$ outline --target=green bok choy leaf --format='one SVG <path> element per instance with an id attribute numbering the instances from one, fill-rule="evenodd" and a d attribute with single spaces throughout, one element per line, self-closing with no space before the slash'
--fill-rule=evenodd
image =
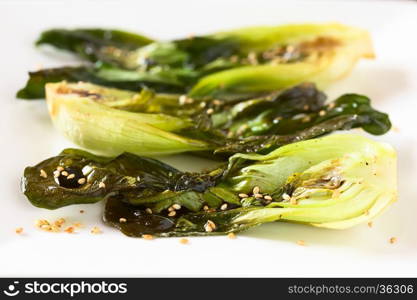
<path id="1" fill-rule="evenodd" d="M 130 236 L 149 234 L 160 236 L 178 236 L 223 234 L 240 231 L 256 225 L 277 221 L 299 222 L 319 227 L 341 229 L 372 220 L 397 198 L 396 166 L 396 153 L 390 146 L 358 135 L 346 134 L 336 134 L 325 137 L 289 144 L 264 155 L 256 154 L 237 154 L 231 157 L 228 163 L 210 171 L 195 173 L 182 172 L 156 160 L 125 153 L 115 158 L 99 157 L 80 150 L 66 149 L 59 155 L 46 160 L 33 167 L 26 167 L 22 182 L 22 188 L 27 198 L 36 206 L 51 209 L 73 204 L 88 203 L 106 200 L 104 215 L 105 221 Z M 66 174 L 74 174 L 71 178 Z"/>
<path id="2" fill-rule="evenodd" d="M 349 73 L 358 59 L 373 57 L 372 44 L 368 33 L 363 30 L 339 24 L 296 24 L 292 25 L 252 27 L 177 40 L 152 42 L 148 39 L 132 35 L 132 41 L 127 37 L 107 40 L 107 36 L 114 37 L 108 29 L 95 34 L 96 30 L 81 29 L 77 30 L 52 29 L 43 33 L 37 44 L 47 44 L 73 52 L 95 63 L 94 67 L 77 67 L 77 75 L 59 68 L 30 73 L 30 78 L 26 86 L 18 93 L 18 97 L 27 99 L 42 98 L 44 82 L 55 82 L 53 74 L 70 82 L 91 78 L 90 82 L 119 88 L 134 89 L 145 86 L 159 92 L 165 92 L 175 88 L 182 93 L 189 91 L 189 97 L 207 99 L 216 98 L 221 100 L 251 98 L 280 89 L 284 89 L 306 81 L 314 82 L 321 88 Z"/>
<path id="3" fill-rule="evenodd" d="M 372 109 L 369 98 L 354 94 L 347 94 L 326 105 L 325 95 L 317 90 L 313 84 L 303 84 L 290 89 L 259 98 L 240 101 L 222 101 L 218 100 L 198 101 L 183 95 L 155 93 L 145 89 L 138 93 L 99 86 L 87 83 L 63 83 L 49 83 L 46 88 L 49 112 L 54 125 L 69 139 L 80 146 L 104 155 L 113 156 L 126 152 L 147 156 L 185 152 L 206 151 L 222 153 L 229 155 L 234 153 L 267 151 L 293 142 L 312 138 L 338 130 L 360 127 L 373 134 L 382 134 L 389 130 L 391 125 L 387 115 Z"/>

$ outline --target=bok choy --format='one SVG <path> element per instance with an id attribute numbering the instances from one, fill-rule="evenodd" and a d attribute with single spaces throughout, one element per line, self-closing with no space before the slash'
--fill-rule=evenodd
<path id="1" fill-rule="evenodd" d="M 162 236 L 212 235 L 241 231 L 250 227 L 269 222 L 280 221 L 299 222 L 319 227 L 341 229 L 372 220 L 397 198 L 396 166 L 396 153 L 390 146 L 358 135 L 346 134 L 336 134 L 325 137 L 289 144 L 264 155 L 258 154 L 237 154 L 231 157 L 227 163 L 209 171 L 198 173 L 182 172 L 156 160 L 126 153 L 114 158 L 101 157 L 79 150 L 69 149 L 32 167 L 26 167 L 21 185 L 27 198 L 36 206 L 51 209 L 73 204 L 90 203 L 106 200 L 104 220 L 127 235 L 137 237 L 147 234 Z"/>
<path id="2" fill-rule="evenodd" d="M 38 45 L 46 44 L 72 52 L 95 64 L 73 68 L 66 67 L 46 70 L 30 73 L 30 78 L 25 88 L 18 92 L 18 97 L 26 99 L 43 98 L 44 83 L 65 80 L 72 82 L 81 80 L 103 85 L 137 91 L 143 87 L 153 88 L 157 92 L 172 92 L 189 93 L 189 97 L 207 99 L 214 98 L 223 100 L 254 97 L 280 89 L 284 89 L 306 81 L 315 82 L 321 89 L 349 72 L 359 58 L 373 58 L 372 44 L 368 33 L 360 29 L 339 24 L 295 24 L 293 25 L 253 27 L 170 41 L 156 41 L 130 33 L 117 31 L 93 29 L 78 29 L 74 30 L 54 29 L 44 32 L 38 41 Z"/>
<path id="3" fill-rule="evenodd" d="M 88 83 L 70 83 L 63 82 L 46 84 L 47 102 L 51 119 L 58 130 L 75 143 L 90 150 L 109 156 L 113 156 L 126 152 L 147 156 L 172 153 L 205 151 L 221 153 L 228 155 L 235 153 L 267 151 L 297 141 L 309 139 L 335 131 L 359 127 L 370 133 L 379 135 L 388 131 L 391 125 L 387 115 L 372 108 L 367 97 L 354 94 L 346 94 L 331 102 L 325 103 L 326 96 L 315 88 L 314 84 L 303 84 L 284 91 L 277 92 L 257 98 L 239 101 L 234 100 L 222 101 L 217 99 L 204 101 L 200 101 L 181 95 L 155 93 L 150 90 L 145 89 L 138 93 L 95 85 Z"/>

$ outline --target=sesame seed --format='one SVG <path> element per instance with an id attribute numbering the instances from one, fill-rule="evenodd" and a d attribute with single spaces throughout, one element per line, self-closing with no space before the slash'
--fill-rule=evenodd
<path id="1" fill-rule="evenodd" d="M 296 199 L 292 197 L 290 199 L 290 204 L 293 205 L 297 205 L 298 204 Z"/>
<path id="2" fill-rule="evenodd" d="M 298 239 L 297 244 L 301 246 L 305 246 L 306 245 L 304 240 L 299 240 Z"/>
<path id="3" fill-rule="evenodd" d="M 99 184 L 99 188 L 105 188 L 106 186 L 104 182 L 100 182 Z"/>
<path id="4" fill-rule="evenodd" d="M 55 226 L 60 227 L 65 223 L 65 219 L 64 218 L 61 218 L 57 219 L 54 223 Z"/>
<path id="5" fill-rule="evenodd" d="M 61 166 L 59 166 L 55 169 L 60 172 L 65 170 L 64 169 L 62 166 Z"/>
<path id="6" fill-rule="evenodd" d="M 56 178 L 60 176 L 61 172 L 60 174 L 60 171 L 57 170 L 53 172 L 53 176 Z"/>
<path id="7" fill-rule="evenodd" d="M 80 222 L 77 222 L 73 223 L 73 226 L 77 228 L 79 228 L 83 227 L 83 224 Z"/>
<path id="8" fill-rule="evenodd" d="M 309 109 L 309 105 L 304 105 L 303 108 L 304 110 L 308 110 Z"/>
<path id="9" fill-rule="evenodd" d="M 324 110 L 322 110 L 319 112 L 319 116 L 324 116 L 326 113 L 326 111 Z"/>
<path id="10" fill-rule="evenodd" d="M 68 172 L 67 171 L 63 171 L 62 170 L 61 175 L 66 177 L 67 175 L 68 177 Z"/>
<path id="11" fill-rule="evenodd" d="M 125 218 L 119 218 L 119 222 L 122 223 L 126 223 L 127 221 L 127 219 Z"/>
<path id="12" fill-rule="evenodd" d="M 261 194 L 257 193 L 253 195 L 255 196 L 254 197 L 258 199 L 263 198 L 263 195 Z"/>
<path id="13" fill-rule="evenodd" d="M 68 233 L 74 233 L 74 227 L 70 226 L 71 227 L 66 228 L 64 231 Z"/>
<path id="14" fill-rule="evenodd" d="M 80 210 L 80 213 L 84 213 L 85 211 L 84 210 Z"/>
<path id="15" fill-rule="evenodd" d="M 269 195 L 265 195 L 264 198 L 265 200 L 272 201 L 272 197 Z"/>
<path id="16" fill-rule="evenodd" d="M 75 178 L 75 174 L 71 174 L 67 176 L 67 179 L 71 179 Z"/>
<path id="17" fill-rule="evenodd" d="M 172 206 L 168 208 L 168 211 L 171 212 L 175 210 Z"/>
<path id="18" fill-rule="evenodd" d="M 51 231 L 52 229 L 51 225 L 47 224 L 44 224 L 40 226 L 40 230 L 41 229 L 45 231 Z"/>
<path id="19" fill-rule="evenodd" d="M 201 108 L 204 108 L 206 106 L 206 102 L 201 102 L 200 105 Z"/>
<path id="20" fill-rule="evenodd" d="M 369 228 L 372 228 L 373 224 L 372 222 L 368 222 L 367 224 Z"/>
<path id="21" fill-rule="evenodd" d="M 219 208 L 222 210 L 226 210 L 228 206 L 228 205 L 229 204 L 225 203 Z"/>
<path id="22" fill-rule="evenodd" d="M 257 186 L 256 185 L 253 189 L 253 194 L 259 194 L 260 192 L 260 188 Z"/>
<path id="23" fill-rule="evenodd" d="M 47 174 L 42 168 L 40 171 L 40 176 L 44 178 L 47 178 Z"/>
<path id="24" fill-rule="evenodd" d="M 181 205 L 177 204 L 173 204 L 172 207 L 176 210 L 177 210 L 181 209 Z"/>
<path id="25" fill-rule="evenodd" d="M 389 243 L 392 244 L 396 243 L 397 239 L 396 237 L 392 237 L 389 239 Z"/>
<path id="26" fill-rule="evenodd" d="M 21 227 L 19 227 L 15 229 L 16 234 L 21 234 L 23 232 L 23 228 Z"/>
<path id="27" fill-rule="evenodd" d="M 189 240 L 185 238 L 181 238 L 183 239 L 180 239 L 180 243 L 183 244 L 188 244 L 189 242 Z"/>
<path id="28" fill-rule="evenodd" d="M 168 213 L 168 216 L 172 217 L 176 215 L 176 211 L 172 211 Z"/>
<path id="29" fill-rule="evenodd" d="M 78 181 L 79 184 L 81 185 L 85 183 L 86 181 L 86 179 L 84 178 L 80 178 Z"/>
<path id="30" fill-rule="evenodd" d="M 95 226 L 91 229 L 91 233 L 94 234 L 98 234 L 102 233 L 101 229 L 99 227 Z"/>
<path id="31" fill-rule="evenodd" d="M 152 209 L 148 208 L 145 209 L 146 213 L 151 214 L 152 214 Z"/>
<path id="32" fill-rule="evenodd" d="M 214 222 L 210 220 L 208 220 L 204 226 L 206 232 L 211 232 L 215 230 L 216 228 L 216 226 Z"/>
<path id="33" fill-rule="evenodd" d="M 213 104 L 217 106 L 222 104 L 222 101 L 215 99 L 217 100 L 213 100 Z"/>
<path id="34" fill-rule="evenodd" d="M 236 239 L 236 235 L 232 232 L 227 235 L 229 239 Z"/>
<path id="35" fill-rule="evenodd" d="M 285 201 L 289 201 L 291 198 L 287 193 L 283 193 L 282 197 Z"/>
<path id="36" fill-rule="evenodd" d="M 153 235 L 148 234 L 144 234 L 143 236 L 142 234 L 142 238 L 144 238 L 146 240 L 152 240 L 153 239 Z"/>
<path id="37" fill-rule="evenodd" d="M 36 227 L 41 227 L 43 225 L 50 225 L 50 224 L 47 220 L 43 219 L 39 219 L 41 220 L 37 220 L 35 224 Z"/>
<path id="38" fill-rule="evenodd" d="M 248 195 L 244 193 L 241 193 L 237 195 L 241 198 L 248 198 L 249 196 Z"/>
<path id="39" fill-rule="evenodd" d="M 206 204 L 203 208 L 204 211 L 208 211 L 209 209 L 209 208 Z"/>
<path id="40" fill-rule="evenodd" d="M 211 114 L 214 112 L 214 109 L 210 108 L 205 112 L 210 115 Z"/>

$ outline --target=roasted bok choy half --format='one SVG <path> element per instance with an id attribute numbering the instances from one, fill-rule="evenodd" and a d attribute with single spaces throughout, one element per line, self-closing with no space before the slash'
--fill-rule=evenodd
<path id="1" fill-rule="evenodd" d="M 63 82 L 46 84 L 47 103 L 52 121 L 59 131 L 76 144 L 102 155 L 113 156 L 126 152 L 147 156 L 185 152 L 204 152 L 211 155 L 215 152 L 227 156 L 234 153 L 268 151 L 292 142 L 309 139 L 335 131 L 359 127 L 372 134 L 380 135 L 388 131 L 391 125 L 387 114 L 372 109 L 368 97 L 355 94 L 346 94 L 331 102 L 325 103 L 326 96 L 315 88 L 314 84 L 305 84 L 257 98 L 239 101 L 233 100 L 197 100 L 184 96 L 156 93 L 146 89 L 138 93 L 99 86 L 88 83 L 70 83 Z"/>
<path id="2" fill-rule="evenodd" d="M 67 149 L 57 156 L 25 169 L 22 184 L 23 191 L 33 205 L 44 208 L 53 209 L 73 204 L 92 203 L 105 200 L 104 221 L 117 228 L 127 235 L 137 237 L 147 234 L 163 236 L 214 235 L 241 231 L 253 226 L 276 221 L 289 221 L 327 228 L 342 229 L 372 220 L 397 198 L 396 165 L 396 153 L 389 145 L 371 140 L 362 136 L 350 134 L 335 134 L 329 136 L 288 144 L 267 154 L 235 154 L 226 163 L 215 169 L 199 173 L 182 172 L 156 160 L 125 153 L 114 158 L 100 157 L 77 149 Z"/>
<path id="3" fill-rule="evenodd" d="M 54 29 L 43 32 L 36 44 L 41 45 L 49 45 L 75 53 L 90 63 L 79 67 L 67 67 L 43 70 L 30 73 L 30 78 L 25 88 L 18 92 L 18 97 L 28 99 L 43 98 L 45 83 L 66 80 L 70 82 L 86 81 L 97 84 L 136 91 L 144 87 L 151 88 L 158 92 L 168 92 L 189 93 L 190 97 L 208 99 L 231 99 L 255 97 L 273 91 L 290 87 L 306 81 L 313 82 L 322 88 L 348 73 L 359 58 L 372 58 L 374 54 L 369 34 L 364 30 L 339 24 L 294 24 L 292 25 L 252 27 L 170 41 L 156 41 L 136 34 L 112 30 L 92 29 L 78 29 L 74 30 Z"/>

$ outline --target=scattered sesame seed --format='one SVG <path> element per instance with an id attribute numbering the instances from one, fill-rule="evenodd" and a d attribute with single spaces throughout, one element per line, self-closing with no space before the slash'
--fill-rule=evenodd
<path id="1" fill-rule="evenodd" d="M 60 172 L 64 171 L 64 168 L 61 166 L 59 166 L 55 169 Z"/>
<path id="2" fill-rule="evenodd" d="M 326 111 L 325 110 L 321 110 L 319 113 L 319 116 L 323 116 L 326 115 Z"/>
<path id="3" fill-rule="evenodd" d="M 180 239 L 180 243 L 183 244 L 188 244 L 189 242 L 189 240 L 185 238 L 181 238 L 183 239 Z"/>
<path id="4" fill-rule="evenodd" d="M 171 212 L 175 210 L 171 205 L 168 209 L 169 212 Z"/>
<path id="5" fill-rule="evenodd" d="M 229 204 L 225 203 L 219 208 L 222 210 L 226 210 L 228 206 L 228 205 Z"/>
<path id="6" fill-rule="evenodd" d="M 84 213 L 85 211 L 84 210 L 80 210 L 80 213 Z"/>
<path id="7" fill-rule="evenodd" d="M 208 220 L 204 226 L 206 232 L 211 232 L 215 230 L 216 228 L 216 226 L 214 222 L 210 220 Z"/>
<path id="8" fill-rule="evenodd" d="M 65 219 L 64 218 L 61 218 L 57 219 L 54 223 L 55 226 L 60 227 L 65 223 Z"/>
<path id="9" fill-rule="evenodd" d="M 289 201 L 291 198 L 287 193 L 283 193 L 282 197 L 285 201 Z"/>
<path id="10" fill-rule="evenodd" d="M 21 227 L 19 227 L 15 229 L 15 233 L 17 234 L 21 234 L 23 232 L 23 228 Z"/>
<path id="11" fill-rule="evenodd" d="M 64 231 L 68 233 L 74 233 L 74 227 L 70 226 L 71 227 L 66 228 Z"/>
<path id="12" fill-rule="evenodd" d="M 337 105 L 333 102 L 328 104 L 328 108 L 331 109 L 335 107 Z"/>
<path id="13" fill-rule="evenodd" d="M 206 102 L 201 102 L 200 105 L 201 108 L 204 108 L 206 106 Z"/>
<path id="14" fill-rule="evenodd" d="M 52 231 L 52 229 L 51 225 L 47 224 L 44 224 L 40 226 L 40 230 L 41 229 L 45 231 Z"/>
<path id="15" fill-rule="evenodd" d="M 127 221 L 127 219 L 125 218 L 119 218 L 119 222 L 122 223 L 126 223 Z"/>
<path id="16" fill-rule="evenodd" d="M 56 178 L 60 176 L 61 172 L 60 174 L 60 171 L 57 170 L 53 172 L 53 176 Z"/>
<path id="17" fill-rule="evenodd" d="M 35 224 L 36 227 L 41 227 L 43 225 L 50 225 L 48 221 L 44 219 L 39 219 L 41 220 L 37 220 Z"/>
<path id="18" fill-rule="evenodd" d="M 173 204 L 172 207 L 176 210 L 177 210 L 181 209 L 181 205 L 177 204 Z"/>
<path id="19" fill-rule="evenodd" d="M 369 228 L 372 228 L 373 224 L 372 222 L 368 222 L 367 224 Z"/>
<path id="20" fill-rule="evenodd" d="M 152 209 L 148 208 L 145 209 L 146 213 L 151 214 L 152 214 Z"/>
<path id="21" fill-rule="evenodd" d="M 253 189 L 253 194 L 259 194 L 260 192 L 260 188 L 257 186 L 256 185 Z"/>
<path id="22" fill-rule="evenodd" d="M 77 222 L 73 223 L 73 226 L 77 228 L 79 228 L 83 227 L 83 224 L 80 222 Z"/>
<path id="23" fill-rule="evenodd" d="M 172 217 L 176 215 L 176 211 L 172 211 L 168 213 L 168 216 Z"/>
<path id="24" fill-rule="evenodd" d="M 305 110 L 309 110 L 309 104 L 308 106 L 307 104 L 303 106 L 304 111 Z"/>
<path id="25" fill-rule="evenodd" d="M 86 181 L 86 179 L 84 178 L 80 178 L 78 181 L 79 184 L 81 185 L 85 183 Z"/>
<path id="26" fill-rule="evenodd" d="M 67 171 L 63 171 L 62 170 L 61 175 L 66 177 L 67 175 L 68 177 L 68 172 Z"/>
<path id="27" fill-rule="evenodd" d="M 105 188 L 106 186 L 104 182 L 100 182 L 98 186 L 100 187 L 98 188 Z"/>
<path id="28" fill-rule="evenodd" d="M 236 239 L 236 237 L 235 233 L 232 232 L 227 235 L 229 239 Z"/>
<path id="29" fill-rule="evenodd" d="M 261 194 L 257 193 L 253 195 L 255 196 L 254 197 L 258 199 L 263 198 L 263 195 Z"/>
<path id="30" fill-rule="evenodd" d="M 208 211 L 209 209 L 209 208 L 206 204 L 203 208 L 204 211 Z"/>
<path id="31" fill-rule="evenodd" d="M 269 195 L 265 195 L 264 198 L 266 200 L 271 201 L 274 199 Z"/>
<path id="32" fill-rule="evenodd" d="M 40 176 L 44 178 L 47 178 L 47 174 L 42 168 L 40 171 Z"/>
<path id="33" fill-rule="evenodd" d="M 99 227 L 95 226 L 91 229 L 91 233 L 94 234 L 98 234 L 102 233 L 101 229 Z"/>
<path id="34" fill-rule="evenodd" d="M 217 99 L 215 99 L 215 101 L 214 99 L 212 103 L 217 106 L 222 104 L 222 101 L 221 101 Z"/>
<path id="35" fill-rule="evenodd" d="M 187 96 L 185 95 L 181 95 L 179 98 L 179 103 L 182 105 L 186 103 Z"/>
<path id="36" fill-rule="evenodd" d="M 71 174 L 67 176 L 67 179 L 71 179 L 75 178 L 75 174 Z"/>
<path id="37" fill-rule="evenodd" d="M 293 205 L 297 205 L 298 204 L 296 199 L 293 197 L 291 197 L 290 200 L 290 204 Z"/>
<path id="38" fill-rule="evenodd" d="M 153 239 L 153 235 L 148 234 L 144 234 L 143 236 L 142 234 L 142 238 L 144 238 L 146 240 L 152 240 Z"/>
<path id="39" fill-rule="evenodd" d="M 298 239 L 297 244 L 301 246 L 305 246 L 306 245 L 304 240 L 299 240 Z"/>
<path id="40" fill-rule="evenodd" d="M 392 237 L 389 239 L 389 243 L 392 244 L 396 243 L 397 242 L 397 238 L 396 237 Z"/>
<path id="41" fill-rule="evenodd" d="M 205 112 L 210 115 L 211 114 L 214 112 L 214 109 L 210 108 Z"/>
<path id="42" fill-rule="evenodd" d="M 241 193 L 237 195 L 241 198 L 248 198 L 249 196 L 248 195 L 244 193 Z"/>

